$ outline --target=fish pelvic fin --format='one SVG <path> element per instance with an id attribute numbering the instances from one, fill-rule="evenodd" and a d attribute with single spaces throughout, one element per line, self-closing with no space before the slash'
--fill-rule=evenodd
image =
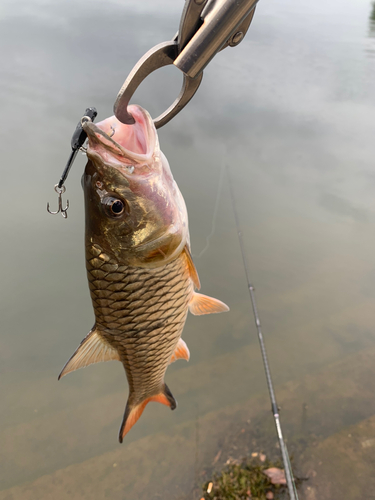
<path id="1" fill-rule="evenodd" d="M 229 311 L 229 307 L 226 304 L 219 300 L 196 292 L 194 292 L 193 296 L 189 304 L 189 308 L 190 312 L 194 315 L 201 315 L 215 313 L 225 312 Z"/>
<path id="2" fill-rule="evenodd" d="M 180 338 L 178 342 L 174 352 L 171 357 L 170 362 L 170 364 L 179 359 L 184 359 L 189 362 L 190 357 L 190 353 L 188 348 L 186 344 L 182 338 Z"/>
<path id="3" fill-rule="evenodd" d="M 58 380 L 66 374 L 94 363 L 112 360 L 120 360 L 119 354 L 99 333 L 95 326 L 88 334 L 65 365 L 60 374 Z"/>
<path id="4" fill-rule="evenodd" d="M 197 290 L 198 289 L 199 290 L 201 286 L 197 270 L 193 261 L 191 253 L 188 245 L 186 244 L 184 248 L 184 252 L 186 256 L 187 260 L 188 267 L 191 279 Z"/>
<path id="5" fill-rule="evenodd" d="M 135 404 L 130 403 L 131 397 L 128 399 L 119 433 L 119 442 L 122 443 L 125 436 L 139 419 L 141 416 L 147 404 L 152 401 L 161 403 L 165 405 L 170 407 L 171 410 L 173 410 L 177 407 L 177 403 L 169 389 L 166 384 L 163 384 L 162 390 L 159 394 L 149 397 L 145 399 L 142 402 Z"/>

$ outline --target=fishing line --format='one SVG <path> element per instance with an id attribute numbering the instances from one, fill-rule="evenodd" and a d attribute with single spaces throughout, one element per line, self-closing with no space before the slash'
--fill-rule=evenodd
<path id="1" fill-rule="evenodd" d="M 276 429 L 283 461 L 286 479 L 290 500 L 298 500 L 298 496 L 296 488 L 291 465 L 286 445 L 283 437 L 278 407 L 273 386 L 264 339 L 262 334 L 260 321 L 255 298 L 255 290 L 253 285 L 251 284 L 249 270 L 245 256 L 245 252 L 242 234 L 239 224 L 239 220 L 233 190 L 229 167 L 227 166 L 227 172 L 229 184 L 231 200 L 239 242 L 246 278 L 252 306 L 262 357 L 266 377 L 271 403 L 271 407 L 275 422 Z"/>
<path id="2" fill-rule="evenodd" d="M 225 168 L 225 164 L 223 164 L 221 170 L 219 178 L 218 190 L 217 193 L 216 198 L 213 215 L 211 232 L 209 234 L 206 238 L 206 244 L 202 251 L 196 256 L 194 254 L 194 258 L 199 258 L 208 250 L 210 242 L 210 239 L 213 235 L 215 231 L 216 227 L 216 222 L 219 206 L 219 202 L 221 194 L 224 175 Z"/>

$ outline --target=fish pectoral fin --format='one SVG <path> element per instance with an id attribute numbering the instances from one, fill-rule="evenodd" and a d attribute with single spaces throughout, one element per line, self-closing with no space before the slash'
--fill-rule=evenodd
<path id="1" fill-rule="evenodd" d="M 219 300 L 196 292 L 194 292 L 193 296 L 189 304 L 189 308 L 190 312 L 194 315 L 202 315 L 207 314 L 224 312 L 229 311 L 229 307 L 226 304 Z"/>
<path id="2" fill-rule="evenodd" d="M 190 357 L 190 353 L 188 348 L 186 344 L 182 338 L 180 338 L 178 342 L 174 352 L 171 357 L 170 362 L 170 364 L 177 360 L 178 359 L 184 359 L 188 361 L 189 361 Z"/>
<path id="3" fill-rule="evenodd" d="M 94 363 L 112 360 L 120 360 L 118 352 L 106 342 L 94 327 L 84 339 L 71 357 L 65 365 L 58 378 L 59 379 L 66 374 Z"/>
<path id="4" fill-rule="evenodd" d="M 186 244 L 184 248 L 184 251 L 187 258 L 188 268 L 189 268 L 190 276 L 196 288 L 199 290 L 201 286 L 197 270 L 194 264 L 190 250 L 187 244 Z"/>
<path id="5" fill-rule="evenodd" d="M 152 401 L 158 402 L 170 407 L 172 411 L 177 407 L 177 403 L 166 384 L 164 384 L 160 393 L 156 395 L 149 397 L 145 399 L 141 402 L 137 404 L 131 404 L 130 401 L 131 397 L 129 397 L 125 410 L 123 420 L 120 428 L 119 435 L 119 442 L 122 443 L 124 437 L 138 420 L 141 416 L 147 404 Z"/>

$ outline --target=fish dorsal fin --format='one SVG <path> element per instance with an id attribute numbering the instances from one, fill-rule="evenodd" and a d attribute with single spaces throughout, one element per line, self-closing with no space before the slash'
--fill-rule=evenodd
<path id="1" fill-rule="evenodd" d="M 201 286 L 199 278 L 198 273 L 194 264 L 190 250 L 187 244 L 186 244 L 184 248 L 185 254 L 187 258 L 189 271 L 190 273 L 191 278 L 196 288 L 199 290 Z"/>
<path id="2" fill-rule="evenodd" d="M 229 311 L 229 307 L 224 303 L 217 299 L 195 292 L 189 304 L 189 308 L 190 312 L 194 315 L 202 315 L 207 314 L 224 312 Z"/>
<path id="3" fill-rule="evenodd" d="M 184 359 L 188 361 L 189 361 L 190 357 L 190 353 L 188 348 L 186 344 L 182 338 L 180 338 L 178 342 L 174 352 L 171 357 L 170 362 L 171 363 L 179 359 Z"/>
<path id="4" fill-rule="evenodd" d="M 98 331 L 94 327 L 81 343 L 80 345 L 65 365 L 58 378 L 59 379 L 63 376 L 80 368 L 82 368 L 94 363 L 112 360 L 120 360 L 118 352 L 105 341 Z"/>

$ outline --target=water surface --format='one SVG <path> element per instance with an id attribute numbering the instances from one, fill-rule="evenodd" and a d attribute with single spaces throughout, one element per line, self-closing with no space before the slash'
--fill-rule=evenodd
<path id="1" fill-rule="evenodd" d="M 116 440 L 127 395 L 127 383 L 120 363 L 97 364 L 57 381 L 58 372 L 94 323 L 85 274 L 83 243 L 83 199 L 80 181 L 86 159 L 80 154 L 66 184 L 70 205 L 68 220 L 46 214 L 46 200 L 55 206 L 54 188 L 70 152 L 70 137 L 86 106 L 96 106 L 102 119 L 111 114 L 116 95 L 132 66 L 150 47 L 175 35 L 183 1 L 28 1 L 3 1 L 0 10 L 2 56 L 0 81 L 2 177 L 1 216 L 2 232 L 0 377 L 0 498 L 10 500 L 41 498 L 188 499 L 231 432 L 246 425 L 246 447 L 251 448 L 276 441 L 235 228 L 227 182 L 225 176 L 214 231 L 208 249 L 199 257 L 211 229 L 220 176 L 225 163 L 231 171 L 248 258 L 279 400 L 284 409 L 283 422 L 300 471 L 315 461 L 310 452 L 313 444 L 323 450 L 350 427 L 361 429 L 358 440 L 371 443 L 373 405 L 375 340 L 374 323 L 375 275 L 374 199 L 375 117 L 375 7 L 366 0 L 329 0 L 325 3 L 261 0 L 247 36 L 239 47 L 221 52 L 207 68 L 199 93 L 183 112 L 160 131 L 160 142 L 188 206 L 192 246 L 204 293 L 223 299 L 232 308 L 229 314 L 188 319 L 183 336 L 192 354 L 188 365 L 182 360 L 169 367 L 166 380 L 180 406 L 174 413 L 159 405 L 150 405 L 121 447 Z M 143 84 L 134 99 L 155 116 L 169 105 L 179 90 L 181 76 L 176 68 L 166 68 Z M 337 484 L 348 477 L 359 487 L 349 499 L 369 492 L 357 473 L 368 459 L 358 451 L 348 469 L 336 455 Z M 315 475 L 308 484 L 323 498 L 332 498 L 326 475 Z M 268 424 L 255 436 L 255 430 L 262 420 Z M 226 461 L 225 452 L 216 465 Z"/>

